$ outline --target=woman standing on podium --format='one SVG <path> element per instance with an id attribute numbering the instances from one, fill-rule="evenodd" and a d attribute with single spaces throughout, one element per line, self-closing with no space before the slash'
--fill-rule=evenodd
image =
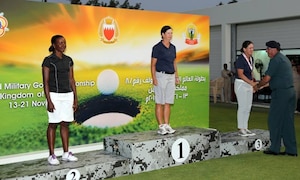
<path id="1" fill-rule="evenodd" d="M 77 96 L 74 77 L 73 74 L 73 61 L 70 57 L 65 55 L 64 52 L 66 48 L 66 41 L 64 37 L 60 35 L 54 35 L 51 39 L 51 45 L 48 51 L 53 53 L 45 58 L 42 64 L 42 70 L 44 90 L 47 102 L 48 120 L 47 138 L 48 142 L 49 152 L 48 162 L 52 165 L 56 165 L 61 164 L 57 158 L 54 153 L 56 130 L 57 126 L 60 125 L 60 131 L 63 147 L 64 152 L 62 156 L 62 161 L 75 161 L 79 160 L 69 151 L 69 125 L 74 119 L 74 112 L 77 108 Z"/>
<path id="2" fill-rule="evenodd" d="M 252 55 L 254 48 L 253 42 L 252 42 L 248 40 L 243 42 L 241 50 L 240 50 L 242 54 L 240 55 L 236 61 L 236 70 L 237 72 L 235 81 L 234 85 L 234 89 L 237 99 L 238 104 L 237 117 L 237 123 L 239 131 L 239 135 L 244 136 L 251 136 L 256 135 L 249 130 L 248 129 L 248 122 L 252 105 L 253 96 L 254 90 L 254 86 L 256 89 L 256 82 L 254 82 L 253 73 L 252 74 L 253 68 L 253 59 Z"/>
<path id="3" fill-rule="evenodd" d="M 176 56 L 176 48 L 171 42 L 173 34 L 173 29 L 169 26 L 163 26 L 161 30 L 161 36 L 162 40 L 155 45 L 152 49 L 151 64 L 151 73 L 154 87 L 155 97 L 155 112 L 157 121 L 159 126 L 158 129 L 158 134 L 164 135 L 170 133 L 170 134 L 175 132 L 175 130 L 171 128 L 170 123 L 170 118 L 171 104 L 174 104 L 175 88 L 175 84 L 179 84 L 179 79 L 177 69 L 176 60 L 175 62 Z"/>

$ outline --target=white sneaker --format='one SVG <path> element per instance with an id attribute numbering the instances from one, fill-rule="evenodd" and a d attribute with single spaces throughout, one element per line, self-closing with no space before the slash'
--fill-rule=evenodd
<path id="1" fill-rule="evenodd" d="M 62 159 L 63 161 L 74 162 L 74 161 L 78 161 L 78 158 L 73 155 L 72 152 L 65 152 L 64 154 L 63 152 Z"/>
<path id="2" fill-rule="evenodd" d="M 239 135 L 244 137 L 247 136 L 248 136 L 248 134 L 245 129 L 240 129 L 239 131 Z"/>
<path id="3" fill-rule="evenodd" d="M 52 156 L 51 154 L 48 158 L 48 163 L 51 165 L 58 165 L 61 163 L 59 161 L 54 154 Z"/>
<path id="4" fill-rule="evenodd" d="M 159 125 L 159 130 L 157 132 L 158 134 L 163 135 L 167 134 L 169 132 L 165 129 L 165 125 L 164 124 L 160 124 L 162 125 Z"/>
<path id="5" fill-rule="evenodd" d="M 170 134 L 176 133 L 174 132 L 177 130 L 172 129 L 170 125 L 169 124 L 165 124 L 164 127 L 166 131 Z"/>
<path id="6" fill-rule="evenodd" d="M 255 136 L 256 134 L 247 129 L 245 129 L 245 130 L 249 137 L 250 136 Z"/>

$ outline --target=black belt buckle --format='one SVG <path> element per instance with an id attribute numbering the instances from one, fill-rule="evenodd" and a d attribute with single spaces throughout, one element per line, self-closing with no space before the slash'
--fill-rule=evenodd
<path id="1" fill-rule="evenodd" d="M 157 72 L 165 74 L 174 74 L 174 72 L 170 72 L 162 71 L 157 71 Z"/>

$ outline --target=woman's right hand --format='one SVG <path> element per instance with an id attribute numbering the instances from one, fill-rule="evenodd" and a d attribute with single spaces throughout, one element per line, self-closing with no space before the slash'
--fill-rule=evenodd
<path id="1" fill-rule="evenodd" d="M 251 82 L 251 86 L 254 87 L 258 84 L 258 82 L 252 81 Z"/>
<path id="2" fill-rule="evenodd" d="M 156 78 L 154 78 L 153 81 L 153 85 L 156 86 L 157 86 L 158 82 Z"/>
<path id="3" fill-rule="evenodd" d="M 54 103 L 53 105 L 52 101 L 48 101 L 47 108 L 47 109 L 49 112 L 53 112 L 55 110 Z"/>

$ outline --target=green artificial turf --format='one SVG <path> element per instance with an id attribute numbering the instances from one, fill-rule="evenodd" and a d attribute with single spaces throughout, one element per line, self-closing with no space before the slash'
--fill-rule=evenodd
<path id="1" fill-rule="evenodd" d="M 255 152 L 222 158 L 213 159 L 190 164 L 167 168 L 138 174 L 119 177 L 114 179 L 123 180 L 154 180 L 158 179 L 171 180 L 183 180 L 210 179 L 216 180 L 223 179 L 240 179 L 244 180 L 261 179 L 283 180 L 296 179 L 300 179 L 300 157 L 280 156 L 266 155 L 261 152 Z M 210 103 L 210 127 L 215 128 L 222 132 L 236 131 L 236 104 L 230 104 L 218 103 L 214 104 Z M 249 129 L 267 129 L 268 108 L 257 107 L 253 107 L 252 110 L 249 121 Z M 299 145 L 300 135 L 300 114 L 295 114 L 295 125 L 297 138 L 298 153 L 299 155 L 300 143 Z"/>

